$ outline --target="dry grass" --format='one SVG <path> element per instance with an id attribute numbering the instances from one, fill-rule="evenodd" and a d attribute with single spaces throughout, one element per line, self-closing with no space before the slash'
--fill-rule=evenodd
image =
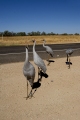
<path id="1" fill-rule="evenodd" d="M 42 41 L 40 40 L 45 39 L 47 42 L 47 44 L 53 44 L 68 43 L 80 43 L 80 35 L 56 35 L 52 36 L 24 36 L 10 37 L 4 37 L 2 41 L 2 37 L 0 37 L 0 46 L 11 46 L 20 45 L 24 45 L 28 43 L 28 44 L 32 44 L 31 40 L 34 39 L 37 41 L 37 44 L 42 44 Z"/>

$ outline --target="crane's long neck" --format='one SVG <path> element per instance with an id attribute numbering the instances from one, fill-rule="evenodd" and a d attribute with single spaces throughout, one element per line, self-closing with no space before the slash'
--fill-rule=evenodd
<path id="1" fill-rule="evenodd" d="M 28 49 L 26 47 L 26 61 L 28 61 Z"/>
<path id="2" fill-rule="evenodd" d="M 43 43 L 43 47 L 45 47 L 45 40 Z"/>
<path id="3" fill-rule="evenodd" d="M 35 51 L 35 43 L 34 41 L 33 50 L 33 54 Z"/>

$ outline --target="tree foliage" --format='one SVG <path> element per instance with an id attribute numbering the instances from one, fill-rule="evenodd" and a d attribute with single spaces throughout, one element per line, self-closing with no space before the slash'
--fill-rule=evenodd
<path id="1" fill-rule="evenodd" d="M 75 33 L 75 35 L 79 35 L 79 33 Z"/>
<path id="2" fill-rule="evenodd" d="M 35 36 L 48 35 L 80 35 L 79 33 L 71 34 L 64 33 L 60 34 L 57 33 L 57 34 L 53 32 L 47 33 L 43 31 L 44 32 L 38 32 L 40 31 L 35 32 L 33 31 L 26 34 L 25 32 L 16 32 L 18 33 L 8 31 L 8 30 L 3 31 L 5 32 L 0 32 L 0 36 L 3 36 L 1 35 L 6 36 Z"/>

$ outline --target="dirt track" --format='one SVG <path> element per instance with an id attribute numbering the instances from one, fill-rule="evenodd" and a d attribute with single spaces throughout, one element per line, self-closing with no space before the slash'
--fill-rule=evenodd
<path id="1" fill-rule="evenodd" d="M 3 120 L 79 120 L 80 118 L 80 105 L 79 107 L 80 101 L 80 57 L 78 56 L 76 56 L 71 58 L 72 64 L 70 69 L 67 68 L 69 67 L 65 64 L 66 58 L 62 58 L 54 59 L 56 61 L 53 63 L 51 63 L 51 66 L 47 66 L 47 74 L 50 76 L 47 78 L 43 78 L 40 86 L 35 93 L 33 98 L 31 99 L 26 100 L 26 80 L 24 76 L 22 70 L 24 62 L 17 63 L 5 64 L 0 65 L 0 119 Z M 37 79 L 37 68 L 34 64 L 33 61 L 32 63 L 35 67 L 36 71 L 36 74 L 35 83 Z M 45 62 L 44 60 L 45 64 L 47 64 L 46 60 Z"/>

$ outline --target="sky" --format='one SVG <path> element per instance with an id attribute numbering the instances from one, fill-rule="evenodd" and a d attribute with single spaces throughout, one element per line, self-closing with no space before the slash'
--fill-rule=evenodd
<path id="1" fill-rule="evenodd" d="M 26 33 L 34 31 L 35 32 L 40 31 L 38 32 L 43 32 L 49 33 L 51 32 L 60 34 L 65 33 L 71 34 L 78 33 L 80 34 L 80 0 L 0 0 L 0 32 L 5 32 L 3 31 L 7 30 L 11 32 L 26 32 Z"/>

